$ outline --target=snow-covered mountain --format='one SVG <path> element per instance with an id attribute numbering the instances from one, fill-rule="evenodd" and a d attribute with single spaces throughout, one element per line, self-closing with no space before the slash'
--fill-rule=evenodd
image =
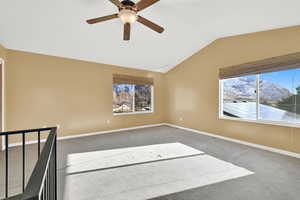
<path id="1" fill-rule="evenodd" d="M 294 94 L 289 91 L 289 90 L 273 83 L 264 81 L 260 81 L 260 101 L 263 102 L 263 101 L 268 102 L 277 102 L 290 96 Z"/>
<path id="2" fill-rule="evenodd" d="M 252 78 L 241 77 L 239 78 L 229 79 L 223 82 L 223 98 L 226 100 L 230 101 L 234 100 L 239 101 L 252 101 L 256 99 L 256 80 Z M 293 95 L 289 90 L 273 83 L 261 80 L 260 83 L 260 101 L 263 102 L 267 102 L 272 103 L 277 102 L 292 95 Z"/>

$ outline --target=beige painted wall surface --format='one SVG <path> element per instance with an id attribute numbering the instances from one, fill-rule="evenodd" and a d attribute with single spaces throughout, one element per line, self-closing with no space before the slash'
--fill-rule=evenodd
<path id="1" fill-rule="evenodd" d="M 5 125 L 7 130 L 40 127 L 61 124 L 60 135 L 71 135 L 97 131 L 114 129 L 165 122 L 255 143 L 300 153 L 300 129 L 271 125 L 267 125 L 218 119 L 218 68 L 224 67 L 300 51 L 300 27 L 289 28 L 244 35 L 220 39 L 210 45 L 188 59 L 166 74 L 131 69 L 42 55 L 10 50 L 6 50 L 6 111 L 5 115 L 6 119 Z M 155 112 L 151 114 L 135 115 L 113 116 L 112 111 L 112 73 L 122 73 L 132 75 L 155 77 Z M 0 56 L 5 54 L 5 49 L 0 49 Z M 10 142 L 20 141 L 15 138 Z M 107 124 L 108 119 L 111 123 Z"/>
<path id="2" fill-rule="evenodd" d="M 159 73 L 131 69 L 75 60 L 42 55 L 22 52 L 21 51 L 7 50 L 8 66 L 6 72 L 6 103 L 6 130 L 34 128 L 45 126 L 53 126 L 58 124 L 62 127 L 59 132 L 60 136 L 64 136 L 99 131 L 116 129 L 164 122 L 163 90 L 163 74 Z M 145 114 L 114 116 L 112 113 L 112 73 L 119 73 L 140 76 L 154 77 L 154 95 L 155 99 L 154 104 L 154 113 L 150 114 Z M 10 141 L 16 143 L 16 137 Z M 110 125 L 106 122 L 110 119 Z"/>
<path id="3" fill-rule="evenodd" d="M 6 50 L 0 43 L 0 59 L 4 59 L 2 60 L 6 61 Z M 2 147 L 2 137 L 0 137 L 0 150 Z"/>
<path id="4" fill-rule="evenodd" d="M 182 63 L 168 73 L 165 80 L 166 84 L 167 122 L 177 125 L 238 139 L 268 146 L 295 152 L 300 153 L 300 129 L 271 125 L 225 120 L 218 119 L 219 102 L 218 97 L 219 88 L 218 81 L 218 70 L 219 68 L 266 58 L 300 51 L 300 27 L 291 27 L 291 28 L 269 31 L 232 37 L 217 40 Z"/>
<path id="5" fill-rule="evenodd" d="M 0 43 L 0 58 L 1 58 L 5 60 L 6 56 L 6 50 Z"/>

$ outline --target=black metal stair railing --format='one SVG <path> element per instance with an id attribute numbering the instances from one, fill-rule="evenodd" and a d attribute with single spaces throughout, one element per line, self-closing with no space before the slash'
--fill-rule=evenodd
<path id="1" fill-rule="evenodd" d="M 57 152 L 56 148 L 57 144 L 57 127 L 47 127 L 49 128 L 44 128 L 23 130 L 3 132 L 0 133 L 0 136 L 4 136 L 5 160 L 5 199 L 33 200 L 57 200 Z M 22 193 L 18 195 L 13 197 L 9 197 L 9 135 L 22 135 Z M 38 145 L 37 150 L 38 160 L 32 173 L 26 186 L 26 178 L 25 170 L 26 164 L 26 156 L 25 152 L 26 144 L 26 134 L 37 132 L 38 140 Z M 51 133 L 49 133 L 42 151 L 41 150 L 41 134 L 47 131 Z"/>

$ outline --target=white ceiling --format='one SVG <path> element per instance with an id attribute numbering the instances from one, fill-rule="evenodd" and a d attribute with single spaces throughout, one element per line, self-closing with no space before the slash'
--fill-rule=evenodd
<path id="1" fill-rule="evenodd" d="M 107 0 L 0 0 L 0 43 L 7 48 L 63 57 L 149 70 L 165 72 L 172 68 L 216 39 L 222 37 L 271 29 L 300 24 L 300 0 L 163 0 L 144 10 L 139 14 L 166 28 L 161 35 L 138 23 L 134 24 L 132 28 L 131 40 L 127 42 L 122 40 L 123 28 L 119 18 L 94 25 L 88 25 L 85 20 L 91 18 L 117 13 L 116 7 Z"/>

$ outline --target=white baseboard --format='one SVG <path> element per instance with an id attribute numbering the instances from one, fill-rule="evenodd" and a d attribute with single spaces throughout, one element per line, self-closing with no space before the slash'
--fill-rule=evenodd
<path id="1" fill-rule="evenodd" d="M 77 138 L 91 136 L 103 134 L 118 132 L 133 130 L 147 128 L 161 126 L 166 124 L 164 123 L 160 123 L 158 124 L 154 124 L 139 126 L 132 127 L 126 128 L 117 129 L 104 131 L 100 131 L 89 133 L 82 133 L 77 135 L 65 136 L 58 137 L 57 139 L 60 140 L 72 139 Z M 23 144 L 21 142 L 17 143 L 9 144 L 9 147 L 13 147 L 20 146 Z M 35 140 L 33 141 L 26 141 L 26 145 L 31 144 L 35 144 L 39 141 Z M 41 142 L 42 143 L 46 141 L 46 139 L 42 139 Z M 5 144 L 3 147 L 3 150 L 5 150 Z"/>
<path id="2" fill-rule="evenodd" d="M 120 132 L 132 130 L 147 128 L 160 126 L 165 125 L 164 123 L 160 123 L 158 124 L 154 124 L 139 126 L 132 127 L 126 128 L 117 129 L 104 131 L 100 131 L 91 133 L 86 133 L 77 135 L 67 136 L 58 137 L 58 140 L 63 140 L 67 139 L 78 138 L 82 137 L 98 135 L 103 134 L 118 132 Z"/>
<path id="3" fill-rule="evenodd" d="M 253 147 L 268 151 L 277 153 L 288 156 L 294 157 L 300 159 L 300 154 L 283 150 L 270 147 L 262 145 L 252 143 L 239 140 L 230 138 L 228 137 L 220 136 L 218 135 L 192 129 L 179 126 L 167 123 L 164 123 L 164 125 L 165 125 L 176 128 L 181 129 L 195 133 L 213 137 L 228 141 L 237 143 Z"/>
<path id="4" fill-rule="evenodd" d="M 216 138 L 241 144 L 257 148 L 264 150 L 281 154 L 293 157 L 298 158 L 300 159 L 300 154 L 283 150 L 270 147 L 262 145 L 252 143 L 226 137 L 210 133 L 184 127 L 175 125 L 168 123 L 161 123 L 157 124 L 153 124 L 140 126 L 126 128 L 110 130 L 105 131 L 101 131 L 90 133 L 84 133 L 76 135 L 58 137 L 58 140 L 62 140 L 69 139 L 84 137 L 97 135 L 110 133 L 126 131 L 140 129 L 154 127 L 160 126 L 164 125 L 176 128 L 181 129 L 195 133 L 204 135 Z M 14 144 L 9 144 L 9 147 L 21 146 L 23 144 L 21 143 L 12 143 Z M 26 144 L 35 144 L 38 142 L 36 141 L 27 141 Z M 45 142 L 47 140 L 43 139 L 42 138 L 41 142 Z M 5 148 L 5 146 L 3 146 L 3 151 Z"/>

